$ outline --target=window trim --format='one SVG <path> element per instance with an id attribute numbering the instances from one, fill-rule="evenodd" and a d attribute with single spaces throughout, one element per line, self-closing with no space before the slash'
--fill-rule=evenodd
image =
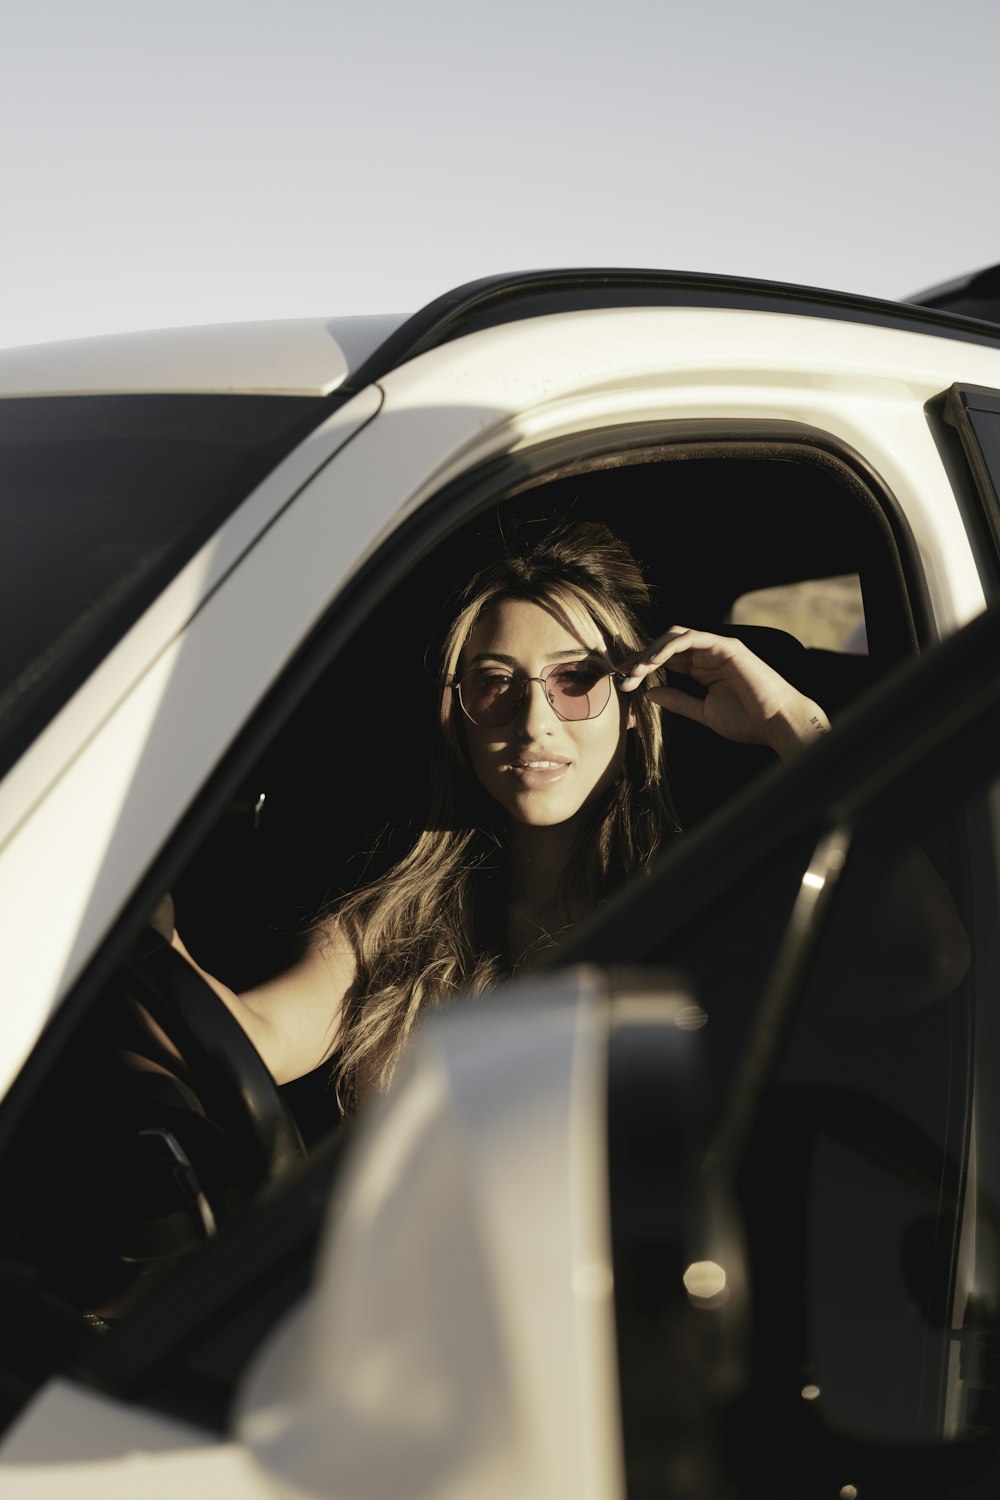
<path id="1" fill-rule="evenodd" d="M 956 433 L 973 482 L 975 506 L 973 518 L 974 530 L 982 556 L 977 558 L 984 591 L 990 604 L 1000 597 L 1000 472 L 992 473 L 975 428 L 971 413 L 978 412 L 993 417 L 1000 428 L 1000 391 L 989 388 L 955 383 L 944 395 L 943 419 Z"/>

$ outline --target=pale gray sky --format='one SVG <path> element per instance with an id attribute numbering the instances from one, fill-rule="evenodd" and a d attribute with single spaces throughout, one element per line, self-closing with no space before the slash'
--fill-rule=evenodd
<path id="1" fill-rule="evenodd" d="M 410 310 L 457 283 L 493 272 L 556 265 L 623 265 L 721 271 L 897 296 L 1000 259 L 1000 213 L 994 171 L 1000 7 L 994 0 L 805 0 L 722 0 L 697 8 L 670 0 L 415 0 L 170 0 L 6 0 L 0 61 L 0 188 L 3 211 L 0 346 L 136 328 L 249 319 Z"/>

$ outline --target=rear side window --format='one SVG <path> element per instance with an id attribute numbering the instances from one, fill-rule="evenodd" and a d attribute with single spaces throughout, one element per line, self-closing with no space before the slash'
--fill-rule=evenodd
<path id="1" fill-rule="evenodd" d="M 787 631 L 807 647 L 862 655 L 867 654 L 867 636 L 860 578 L 856 573 L 827 578 L 811 579 L 781 586 L 759 589 L 743 595 L 735 601 L 729 615 L 728 623 L 776 628 Z"/>
<path id="2" fill-rule="evenodd" d="M 0 775 L 7 769 L 169 581 L 258 482 L 319 421 L 319 398 L 209 395 L 130 395 L 13 399 L 0 402 L 0 724 Z"/>

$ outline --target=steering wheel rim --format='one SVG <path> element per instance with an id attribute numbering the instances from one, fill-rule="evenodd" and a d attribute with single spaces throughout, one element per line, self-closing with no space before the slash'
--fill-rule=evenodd
<path id="1" fill-rule="evenodd" d="M 206 1114 L 231 1138 L 245 1168 L 244 1190 L 254 1193 L 283 1178 L 306 1154 L 300 1131 L 266 1064 L 227 1006 L 186 960 L 155 929 L 147 928 L 124 966 L 127 994 L 151 1019 L 183 1063 L 192 1088 Z"/>

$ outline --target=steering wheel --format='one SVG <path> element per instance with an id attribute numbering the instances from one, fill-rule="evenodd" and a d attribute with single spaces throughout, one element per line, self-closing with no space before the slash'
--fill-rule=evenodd
<path id="1" fill-rule="evenodd" d="M 306 1154 L 297 1125 L 259 1053 L 221 999 L 161 934 L 148 927 L 120 969 L 121 987 L 128 1004 L 130 1037 L 122 1050 L 129 1074 L 130 1120 L 134 1127 L 128 1172 L 138 1200 L 122 1229 L 121 1255 L 128 1260 L 158 1259 L 184 1253 L 215 1232 L 219 1225 L 261 1191 L 283 1178 Z"/>

